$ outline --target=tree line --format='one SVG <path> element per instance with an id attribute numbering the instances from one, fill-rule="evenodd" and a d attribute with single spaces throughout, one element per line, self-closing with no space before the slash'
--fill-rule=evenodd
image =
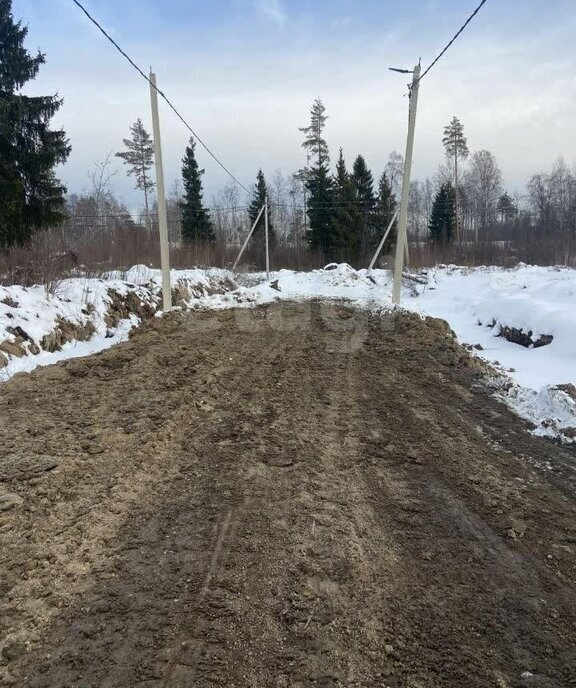
<path id="1" fill-rule="evenodd" d="M 333 166 L 324 133 L 329 118 L 320 97 L 312 104 L 309 123 L 301 129 L 307 165 L 285 177 L 279 170 L 268 179 L 258 169 L 251 197 L 242 199 L 239 189 L 230 183 L 207 205 L 204 200 L 203 179 L 205 173 L 196 160 L 196 142 L 191 138 L 183 151 L 181 175 L 167 198 L 171 242 L 213 244 L 218 238 L 232 245 L 241 242 L 268 197 L 268 219 L 272 244 L 290 245 L 320 253 L 326 260 L 365 264 L 395 213 L 400 193 L 403 165 L 402 156 L 393 151 L 383 171 L 375 176 L 361 153 L 348 163 L 341 148 Z M 12 0 L 0 0 L 0 237 L 0 249 L 26 244 L 39 230 L 60 226 L 74 232 L 93 232 L 130 225 L 153 228 L 158 203 L 153 196 L 153 142 L 140 118 L 132 126 L 117 155 L 143 195 L 144 213 L 137 219 L 113 194 L 112 155 L 105 156 L 89 173 L 90 188 L 81 194 L 69 194 L 55 174 L 55 167 L 67 161 L 72 147 L 63 130 L 52 130 L 49 123 L 64 102 L 58 96 L 32 97 L 21 94 L 24 85 L 35 78 L 45 61 L 44 53 L 30 54 L 24 45 L 28 29 L 12 17 Z M 572 235 L 576 234 L 576 171 L 560 159 L 549 172 L 531 176 L 524 194 L 506 192 L 496 157 L 488 150 L 469 151 L 463 125 L 455 116 L 444 129 L 442 141 L 447 155 L 433 178 L 411 182 L 409 205 L 409 235 L 412 241 L 437 243 L 476 242 L 500 236 L 502 232 Z M 254 233 L 253 247 L 257 263 L 261 263 L 265 219 L 262 215 Z M 395 227 L 385 249 L 395 243 Z"/>

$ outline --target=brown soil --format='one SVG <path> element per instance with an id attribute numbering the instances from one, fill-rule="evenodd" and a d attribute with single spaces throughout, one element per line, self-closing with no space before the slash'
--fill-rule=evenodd
<path id="1" fill-rule="evenodd" d="M 367 315 L 338 304 L 314 303 L 245 311 L 179 314 L 149 321 L 129 342 L 96 356 L 43 369 L 0 386 L 0 495 L 12 492 L 25 500 L 0 514 L 0 684 L 53 688 L 268 687 L 560 687 L 576 685 L 576 451 L 529 436 L 526 426 L 483 389 L 480 366 L 455 344 L 444 324 L 411 316 Z"/>

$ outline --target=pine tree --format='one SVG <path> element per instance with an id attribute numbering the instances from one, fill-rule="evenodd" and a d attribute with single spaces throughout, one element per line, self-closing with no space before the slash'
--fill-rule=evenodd
<path id="1" fill-rule="evenodd" d="M 311 122 L 308 127 L 300 128 L 300 130 L 305 136 L 305 140 L 302 146 L 308 151 L 316 156 L 317 160 L 316 168 L 318 169 L 324 165 L 329 165 L 329 156 L 327 143 L 323 137 L 323 131 L 328 117 L 325 113 L 326 108 L 319 97 L 314 102 L 311 109 Z"/>
<path id="2" fill-rule="evenodd" d="M 321 251 L 327 260 L 334 260 L 334 231 L 333 224 L 335 195 L 334 182 L 327 165 L 324 163 L 318 167 L 313 167 L 306 186 L 309 193 L 308 208 L 309 225 L 308 236 L 309 245 L 312 249 Z"/>
<path id="3" fill-rule="evenodd" d="M 360 258 L 364 225 L 364 217 L 359 202 L 358 192 L 353 177 L 347 172 L 342 149 L 340 149 L 340 154 L 336 169 L 334 200 L 334 212 L 332 221 L 333 231 L 332 239 L 333 251 L 332 259 L 358 265 Z"/>
<path id="4" fill-rule="evenodd" d="M 469 152 L 463 126 L 455 115 L 449 125 L 444 128 L 444 136 L 442 141 L 445 148 L 447 158 L 454 161 L 454 177 L 456 234 L 459 239 L 460 234 L 459 211 L 459 192 L 458 163 L 459 159 L 465 160 L 468 156 Z"/>
<path id="5" fill-rule="evenodd" d="M 379 183 L 376 213 L 378 232 L 377 230 L 378 242 L 388 227 L 397 207 L 397 201 L 390 181 L 386 172 L 384 172 L 381 177 Z M 396 220 L 383 248 L 384 252 L 388 251 L 392 245 L 396 244 L 397 228 L 397 222 Z"/>
<path id="6" fill-rule="evenodd" d="M 22 87 L 28 82 L 36 78 L 40 68 L 45 62 L 45 55 L 40 52 L 33 56 L 23 47 L 28 30 L 12 18 L 12 0 L 0 0 L 0 248 L 27 243 L 34 232 L 59 224 L 63 221 L 65 205 L 64 195 L 66 190 L 54 174 L 54 166 L 66 162 L 71 150 L 64 131 L 54 131 L 49 128 L 50 121 L 64 102 L 56 96 L 25 96 L 21 94 Z"/>
<path id="7" fill-rule="evenodd" d="M 506 192 L 500 196 L 497 206 L 497 211 L 499 214 L 502 222 L 509 222 L 515 219 L 518 214 L 518 209 L 512 197 Z"/>
<path id="8" fill-rule="evenodd" d="M 182 239 L 186 242 L 198 241 L 212 244 L 215 240 L 214 229 L 207 210 L 203 204 L 202 176 L 205 170 L 200 170 L 195 155 L 196 142 L 191 137 L 183 158 L 182 161 L 182 172 L 184 191 L 184 197 L 180 205 L 182 212 Z"/>
<path id="9" fill-rule="evenodd" d="M 455 191 L 453 186 L 449 181 L 441 186 L 436 196 L 432 209 L 429 225 L 430 234 L 433 241 L 437 243 L 447 243 L 452 240 L 456 225 L 455 210 Z"/>
<path id="10" fill-rule="evenodd" d="M 311 109 L 311 121 L 309 126 L 299 129 L 305 136 L 305 140 L 302 145 L 308 152 L 308 163 L 312 154 L 316 157 L 316 165 L 306 168 L 302 177 L 305 182 L 305 187 L 308 193 L 307 212 L 309 223 L 307 234 L 309 244 L 312 249 L 321 251 L 327 259 L 331 259 L 334 252 L 333 230 L 334 202 L 334 182 L 330 174 L 328 145 L 322 135 L 327 118 L 322 100 L 318 97 L 314 102 Z"/>
<path id="11" fill-rule="evenodd" d="M 148 193 L 155 188 L 155 184 L 148 173 L 153 165 L 154 147 L 152 138 L 145 129 L 141 119 L 139 117 L 136 122 L 129 128 L 132 135 L 131 139 L 123 139 L 124 144 L 128 150 L 116 153 L 117 157 L 121 158 L 128 167 L 128 176 L 133 175 L 136 179 L 136 183 L 135 188 L 144 192 L 146 225 L 150 230 L 150 219 Z"/>
<path id="12" fill-rule="evenodd" d="M 263 171 L 260 169 L 257 175 L 257 181 L 254 190 L 254 197 L 248 209 L 248 213 L 251 227 L 253 226 L 260 212 L 266 201 L 268 194 L 267 185 Z M 263 212 L 252 236 L 251 245 L 255 249 L 256 257 L 256 264 L 258 268 L 263 268 L 265 264 L 265 218 Z M 270 204 L 268 206 L 268 224 L 269 242 L 270 246 L 274 245 L 276 241 L 275 232 L 272 223 L 272 216 Z"/>
<path id="13" fill-rule="evenodd" d="M 352 180 L 355 187 L 361 212 L 362 221 L 361 236 L 361 250 L 363 254 L 367 250 L 375 248 L 378 242 L 377 234 L 376 209 L 376 199 L 374 193 L 374 181 L 373 176 L 368 168 L 365 160 L 362 155 L 358 155 L 354 163 L 352 176 Z"/>

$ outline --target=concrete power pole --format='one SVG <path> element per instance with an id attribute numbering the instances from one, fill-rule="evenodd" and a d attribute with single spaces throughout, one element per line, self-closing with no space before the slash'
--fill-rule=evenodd
<path id="1" fill-rule="evenodd" d="M 408 207 L 412 163 L 418 98 L 419 82 L 421 68 L 419 64 L 414 69 L 410 96 L 409 117 L 409 123 L 405 158 L 398 232 L 396 247 L 394 278 L 392 300 L 395 305 L 400 305 L 404 254 L 407 238 L 407 229 Z"/>
<path id="2" fill-rule="evenodd" d="M 268 205 L 268 196 L 266 196 L 265 201 L 265 239 L 266 261 L 266 268 L 267 280 L 270 281 L 270 267 L 269 244 L 269 228 Z"/>
<path id="3" fill-rule="evenodd" d="M 171 309 L 172 305 L 170 271 L 170 264 L 165 189 L 163 167 L 158 101 L 158 92 L 156 86 L 156 75 L 150 71 L 150 88 L 154 143 L 158 207 L 162 278 L 163 312 Z"/>

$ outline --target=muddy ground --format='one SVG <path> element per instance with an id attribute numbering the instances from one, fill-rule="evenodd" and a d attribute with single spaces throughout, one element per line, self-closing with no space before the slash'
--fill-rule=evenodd
<path id="1" fill-rule="evenodd" d="M 17 377 L 0 387 L 0 494 L 15 493 L 24 502 L 0 514 L 0 685 L 65 688 L 301 687 L 562 687 L 576 684 L 576 453 L 538 438 L 484 389 L 483 370 L 455 342 L 440 321 L 423 322 L 413 315 L 364 314 L 338 304 L 314 303 L 215 313 L 175 314 L 149 322 L 127 343 L 93 357 L 71 361 Z"/>

